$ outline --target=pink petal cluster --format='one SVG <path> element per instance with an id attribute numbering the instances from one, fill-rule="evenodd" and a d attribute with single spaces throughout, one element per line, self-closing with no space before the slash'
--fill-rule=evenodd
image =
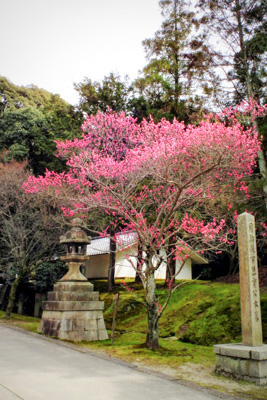
<path id="1" fill-rule="evenodd" d="M 208 215 L 204 220 L 196 210 L 201 210 L 206 202 L 212 203 L 231 192 L 239 191 L 248 196 L 248 186 L 246 182 L 246 176 L 253 173 L 260 144 L 257 134 L 252 128 L 246 129 L 236 120 L 229 124 L 220 121 L 212 122 L 210 118 L 195 126 L 185 124 L 176 120 L 172 123 L 164 119 L 156 125 L 153 120 L 143 121 L 140 125 L 132 118 L 122 114 L 110 113 L 99 113 L 95 116 L 87 117 L 82 127 L 84 133 L 82 139 L 57 143 L 58 156 L 67 158 L 69 171 L 62 174 L 47 171 L 44 177 L 31 177 L 24 185 L 24 189 L 29 192 L 36 192 L 42 190 L 53 190 L 56 197 L 66 192 L 66 186 L 72 189 L 68 200 L 72 205 L 64 210 L 67 215 L 99 209 L 113 217 L 113 224 L 123 226 L 125 230 L 134 230 L 141 242 L 156 249 L 167 244 L 171 236 L 178 239 L 184 236 L 202 237 L 203 244 L 219 237 L 227 238 L 225 220 L 217 220 Z M 176 253 L 183 253 L 184 247 L 176 249 Z M 233 205 L 225 203 L 230 211 Z"/>

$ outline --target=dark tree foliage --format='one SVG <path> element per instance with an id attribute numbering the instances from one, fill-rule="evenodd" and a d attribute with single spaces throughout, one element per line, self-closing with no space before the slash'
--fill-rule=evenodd
<path id="1" fill-rule="evenodd" d="M 28 160 L 28 166 L 35 175 L 43 174 L 47 168 L 60 172 L 66 168 L 65 163 L 55 157 L 55 151 L 56 149 L 55 140 L 70 139 L 81 135 L 82 114 L 76 110 L 57 95 L 53 95 L 43 90 L 36 87 L 25 88 L 13 85 L 4 78 L 0 77 L 0 96 L 2 96 L 2 101 L 0 105 L 0 161 L 5 163 L 12 160 L 19 161 Z"/>
<path id="2" fill-rule="evenodd" d="M 129 87 L 128 88 L 127 77 L 124 82 L 118 74 L 111 73 L 107 76 L 105 76 L 102 82 L 92 82 L 90 78 L 85 78 L 83 82 L 77 83 L 74 85 L 80 96 L 79 106 L 80 110 L 89 114 L 95 114 L 99 111 L 106 112 L 109 108 L 116 112 L 127 111 L 128 107 Z"/>
<path id="3" fill-rule="evenodd" d="M 59 260 L 52 261 L 46 261 L 38 265 L 35 269 L 33 279 L 34 286 L 37 291 L 41 293 L 46 293 L 53 290 L 53 285 L 60 279 L 68 272 L 68 268 L 65 263 Z"/>
<path id="4" fill-rule="evenodd" d="M 16 296 L 17 289 L 21 283 L 27 281 L 31 276 L 37 266 L 43 261 L 50 260 L 58 250 L 58 241 L 64 227 L 64 221 L 61 213 L 58 209 L 58 206 L 53 199 L 45 196 L 35 196 L 27 194 L 22 188 L 22 184 L 27 180 L 28 174 L 25 170 L 25 164 L 13 163 L 0 166 L 0 184 L 1 188 L 0 195 L 0 246 L 1 252 L 0 269 L 13 280 L 6 313 L 10 316 Z"/>

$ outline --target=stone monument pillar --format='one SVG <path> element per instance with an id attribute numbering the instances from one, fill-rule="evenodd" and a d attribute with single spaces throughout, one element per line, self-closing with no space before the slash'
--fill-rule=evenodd
<path id="1" fill-rule="evenodd" d="M 242 343 L 238 344 L 227 344 L 214 346 L 214 350 L 216 354 L 216 367 L 215 371 L 220 374 L 236 378 L 255 382 L 261 385 L 267 384 L 267 345 L 263 345 L 262 336 L 261 314 L 260 303 L 260 296 L 258 276 L 257 253 L 255 231 L 255 218 L 250 214 L 244 213 L 238 216 L 238 241 L 239 253 L 240 287 L 241 314 L 242 334 Z"/>
<path id="2" fill-rule="evenodd" d="M 80 271 L 80 266 L 90 257 L 86 255 L 86 245 L 90 243 L 90 239 L 79 227 L 82 221 L 79 219 L 74 219 L 72 223 L 72 229 L 60 238 L 60 243 L 67 247 L 67 255 L 60 258 L 68 264 L 69 270 L 65 276 L 60 281 L 54 285 L 54 291 L 48 293 L 48 300 L 43 303 L 43 312 L 41 322 L 38 331 L 43 334 L 61 339 L 72 341 L 85 341 L 104 340 L 108 338 L 103 317 L 104 302 L 99 300 L 99 293 L 94 291 L 94 287 Z"/>
<path id="3" fill-rule="evenodd" d="M 240 288 L 242 335 L 242 344 L 249 346 L 260 346 L 263 344 L 260 302 L 260 296 L 258 276 L 257 255 L 254 218 L 251 214 L 243 213 L 238 218 L 238 244 L 239 250 Z"/>

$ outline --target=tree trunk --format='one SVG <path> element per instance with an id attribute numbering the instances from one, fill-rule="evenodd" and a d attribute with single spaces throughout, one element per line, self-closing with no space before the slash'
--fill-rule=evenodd
<path id="1" fill-rule="evenodd" d="M 180 94 L 179 75 L 179 69 L 178 62 L 179 58 L 178 49 L 177 49 L 174 56 L 175 60 L 174 77 L 174 82 L 175 86 L 174 93 L 175 107 L 174 105 L 176 117 L 178 117 L 178 107 Z M 174 9 L 175 27 L 175 44 L 177 45 L 179 41 L 178 35 L 177 18 L 177 4 L 175 1 L 174 5 Z"/>
<path id="2" fill-rule="evenodd" d="M 146 299 L 148 318 L 146 345 L 147 348 L 153 350 L 159 348 L 159 340 L 158 317 L 158 306 L 156 296 L 155 294 L 156 284 L 153 271 L 148 271 L 147 275 L 146 290 Z"/>
<path id="3" fill-rule="evenodd" d="M 140 271 L 141 271 L 142 259 L 142 249 L 138 244 L 138 250 L 137 263 L 137 267 L 136 267 L 138 271 L 136 271 L 135 280 L 135 282 L 140 283 L 142 281 L 141 278 L 140 273 L 137 272 Z"/>
<path id="4" fill-rule="evenodd" d="M 258 162 L 260 173 L 264 181 L 263 188 L 262 187 L 264 198 L 266 211 L 267 209 L 267 183 L 266 185 L 267 179 L 267 168 L 266 161 L 264 153 L 263 149 L 259 150 L 257 154 L 258 158 Z M 256 121 L 257 132 L 259 132 L 258 122 Z"/>
<path id="5" fill-rule="evenodd" d="M 21 281 L 21 279 L 22 278 L 18 277 L 13 281 L 11 288 L 9 296 L 8 303 L 6 310 L 6 316 L 9 317 L 10 317 L 12 310 L 13 312 L 14 305 L 16 298 L 17 290 L 19 285 Z"/>
<path id="6" fill-rule="evenodd" d="M 229 276 L 233 275 L 235 270 L 236 270 L 236 266 L 238 263 L 238 246 L 236 241 L 234 245 L 232 248 L 231 248 L 228 254 L 229 261 L 229 265 L 228 276 Z"/>
<path id="7" fill-rule="evenodd" d="M 231 256 L 229 258 L 229 267 L 228 276 L 230 276 L 234 275 L 236 268 L 236 266 L 237 262 L 235 262 L 235 258 Z"/>
<path id="8" fill-rule="evenodd" d="M 115 286 L 115 267 L 116 249 L 116 242 L 113 237 L 114 236 L 114 232 L 112 232 L 110 236 L 110 260 L 108 272 L 108 291 L 111 292 L 114 290 Z"/>
<path id="9" fill-rule="evenodd" d="M 175 269 L 176 265 L 174 257 L 172 256 L 168 262 L 167 264 L 166 273 L 165 284 L 167 287 L 170 283 L 170 280 L 172 280 L 171 285 L 171 287 L 174 287 L 175 285 L 175 278 L 174 278 L 176 270 L 175 272 Z"/>
<path id="10" fill-rule="evenodd" d="M 171 242 L 168 246 L 168 255 L 166 271 L 165 285 L 167 286 L 168 285 L 170 280 L 172 279 L 171 287 L 174 287 L 175 283 L 176 264 L 176 261 L 174 257 L 173 250 L 175 243 L 175 241 L 172 237 Z"/>

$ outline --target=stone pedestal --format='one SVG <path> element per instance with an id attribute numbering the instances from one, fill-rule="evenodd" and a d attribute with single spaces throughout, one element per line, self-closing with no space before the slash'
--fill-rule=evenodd
<path id="1" fill-rule="evenodd" d="M 228 377 L 254 382 L 260 385 L 267 385 L 267 345 L 255 346 L 246 346 L 242 344 L 223 344 L 214 346 L 214 351 L 216 354 L 216 363 L 215 372 Z"/>
<path id="2" fill-rule="evenodd" d="M 214 350 L 216 354 L 216 366 L 215 371 L 220 374 L 257 383 L 261 385 L 267 384 L 267 345 L 263 345 L 262 332 L 259 282 L 258 277 L 257 254 L 255 227 L 255 220 L 254 216 L 245 212 L 238 216 L 238 236 L 239 258 L 240 282 L 241 315 L 242 335 L 242 344 L 231 344 L 215 345 Z"/>
<path id="3" fill-rule="evenodd" d="M 67 281 L 59 282 L 54 285 L 54 291 L 48 293 L 48 300 L 43 303 L 43 310 L 42 319 L 38 331 L 46 335 L 61 339 L 72 341 L 91 341 L 108 339 L 108 335 L 105 326 L 103 315 L 104 302 L 99 300 L 99 293 L 93 291 L 94 287 L 89 281 L 81 282 Z"/>

